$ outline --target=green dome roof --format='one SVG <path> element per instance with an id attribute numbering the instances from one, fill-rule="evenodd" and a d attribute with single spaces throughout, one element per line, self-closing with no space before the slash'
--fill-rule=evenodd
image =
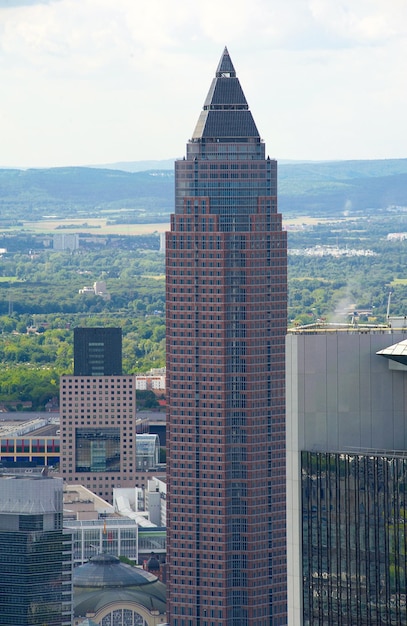
<path id="1" fill-rule="evenodd" d="M 156 576 L 140 568 L 121 563 L 118 557 L 108 554 L 99 554 L 92 557 L 87 563 L 75 568 L 73 575 L 73 585 L 76 587 L 117 587 L 140 586 L 153 582 L 157 580 Z"/>
<path id="2" fill-rule="evenodd" d="M 108 605 L 134 603 L 142 606 L 149 611 L 157 611 L 161 614 L 165 614 L 166 608 L 166 587 L 156 576 L 140 568 L 124 564 L 115 556 L 108 554 L 97 554 L 86 563 L 74 569 L 73 576 L 74 598 L 74 613 L 76 617 L 94 614 Z"/>

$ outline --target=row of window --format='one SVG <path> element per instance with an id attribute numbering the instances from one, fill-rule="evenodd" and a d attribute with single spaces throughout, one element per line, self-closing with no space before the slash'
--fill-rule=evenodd
<path id="1" fill-rule="evenodd" d="M 61 393 L 65 396 L 74 397 L 89 397 L 98 398 L 115 397 L 115 390 L 106 390 L 101 392 L 94 390 L 92 394 L 89 390 L 76 390 L 72 391 L 71 389 L 67 390 L 64 386 Z M 116 392 L 116 396 L 121 396 L 122 394 L 124 398 L 127 399 L 127 397 L 131 399 L 133 395 L 133 391 L 131 389 L 127 395 L 127 390 L 118 389 Z"/>
<path id="2" fill-rule="evenodd" d="M 1 440 L 1 453 L 12 453 L 16 452 L 19 453 L 38 452 L 36 453 L 45 452 L 53 453 L 59 451 L 59 437 L 45 440 L 31 439 L 22 440 L 6 439 Z"/>
<path id="3" fill-rule="evenodd" d="M 266 177 L 264 173 L 253 173 L 249 174 L 245 172 L 238 173 L 232 172 L 230 174 L 227 172 L 214 172 L 209 174 L 200 172 L 199 177 L 201 179 L 205 179 L 209 178 L 218 180 L 219 179 L 240 179 L 258 179 L 264 180 Z M 193 173 L 184 173 L 179 175 L 179 180 L 186 179 L 193 179 Z"/>
<path id="4" fill-rule="evenodd" d="M 100 389 L 109 387 L 109 382 L 111 388 L 121 387 L 122 388 L 127 388 L 127 383 L 129 383 L 129 389 L 134 383 L 134 377 L 126 377 L 122 376 L 110 379 L 107 377 L 103 376 L 95 378 L 85 378 L 81 376 L 71 376 L 63 375 L 62 380 L 63 386 L 66 385 L 70 388 L 74 387 L 75 388 L 86 388 L 91 388 L 90 385 L 94 388 L 98 388 Z"/>
<path id="5" fill-rule="evenodd" d="M 262 160 L 258 162 L 244 163 L 246 162 L 222 162 L 224 163 L 216 162 L 207 163 L 201 160 L 199 163 L 199 169 L 205 170 L 206 169 L 214 170 L 220 169 L 221 170 L 225 170 L 229 169 L 234 170 L 238 169 L 245 170 L 251 169 L 252 170 L 258 170 L 256 169 L 265 170 L 266 168 L 266 162 Z M 179 164 L 177 169 L 180 170 L 182 165 L 182 169 L 191 170 L 193 169 L 193 164 L 188 162 L 183 162 Z"/>

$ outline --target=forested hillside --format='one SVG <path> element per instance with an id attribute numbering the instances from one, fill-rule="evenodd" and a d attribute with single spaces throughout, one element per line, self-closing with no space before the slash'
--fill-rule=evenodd
<path id="1" fill-rule="evenodd" d="M 383 209 L 393 205 L 407 206 L 407 159 L 387 160 L 322 162 L 315 162 L 292 164 L 280 164 L 279 169 L 279 206 L 283 215 L 302 214 L 324 216 L 341 215 L 352 212 L 362 213 L 369 209 Z"/>
<path id="2" fill-rule="evenodd" d="M 18 170 L 0 169 L 0 219 L 15 220 L 39 219 L 45 215 L 69 216 L 84 215 L 88 217 L 98 215 L 109 209 L 131 208 L 148 215 L 145 219 L 139 215 L 140 221 L 158 221 L 162 214 L 167 221 L 173 206 L 173 173 L 165 170 L 133 173 L 103 169 L 76 167 L 62 168 Z"/>
<path id="3" fill-rule="evenodd" d="M 44 215 L 71 216 L 80 215 L 93 216 L 124 208 L 134 210 L 134 215 L 115 215 L 115 221 L 120 219 L 146 221 L 167 221 L 174 204 L 174 175 L 172 170 L 152 170 L 141 172 L 133 172 L 104 168 L 67 167 L 63 168 L 18 170 L 0 169 L 0 219 L 7 220 L 37 219 Z M 367 208 L 385 208 L 391 205 L 407 206 L 407 159 L 388 160 L 290 163 L 279 163 L 279 206 L 284 215 L 302 214 L 313 215 L 338 215 L 346 211 L 362 211 Z"/>

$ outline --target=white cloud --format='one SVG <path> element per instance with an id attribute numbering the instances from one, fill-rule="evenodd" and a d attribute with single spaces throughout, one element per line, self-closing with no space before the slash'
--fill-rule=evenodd
<path id="1" fill-rule="evenodd" d="M 407 12 L 407 6 L 404 0 L 389 0 L 385 4 L 380 0 L 343 0 L 339 2 L 328 2 L 324 0 L 310 0 L 311 10 L 316 22 L 327 28 L 333 34 L 352 42 L 356 45 L 372 44 L 377 45 L 389 39 L 404 35 Z"/>
<path id="2" fill-rule="evenodd" d="M 53 2 L 0 2 L 0 29 L 0 79 L 3 95 L 0 106 L 0 165 L 103 162 L 168 157 L 181 154 L 192 131 L 224 45 L 228 46 L 257 123 L 274 156 L 286 158 L 345 158 L 375 156 L 404 156 L 406 127 L 404 116 L 406 101 L 404 62 L 407 52 L 403 30 L 407 19 L 406 0 L 343 0 L 331 3 L 326 0 L 234 0 L 208 0 L 204 3 L 161 0 L 60 0 Z"/>
<path id="3" fill-rule="evenodd" d="M 59 1 L 57 0 L 0 0 L 0 9 L 13 9 L 25 6 L 41 4 L 48 4 L 53 1 Z"/>

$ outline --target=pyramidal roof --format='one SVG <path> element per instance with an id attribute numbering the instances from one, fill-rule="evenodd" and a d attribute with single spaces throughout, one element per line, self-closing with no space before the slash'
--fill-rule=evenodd
<path id="1" fill-rule="evenodd" d="M 217 141 L 221 139 L 229 140 L 247 138 L 260 138 L 259 134 L 251 113 L 228 51 L 225 47 L 217 68 L 215 76 L 212 82 L 196 127 L 192 136 L 192 140 L 207 139 Z"/>
<path id="2" fill-rule="evenodd" d="M 227 73 L 236 77 L 236 73 L 228 51 L 226 45 L 222 55 L 215 75 L 220 77 L 224 74 Z"/>

